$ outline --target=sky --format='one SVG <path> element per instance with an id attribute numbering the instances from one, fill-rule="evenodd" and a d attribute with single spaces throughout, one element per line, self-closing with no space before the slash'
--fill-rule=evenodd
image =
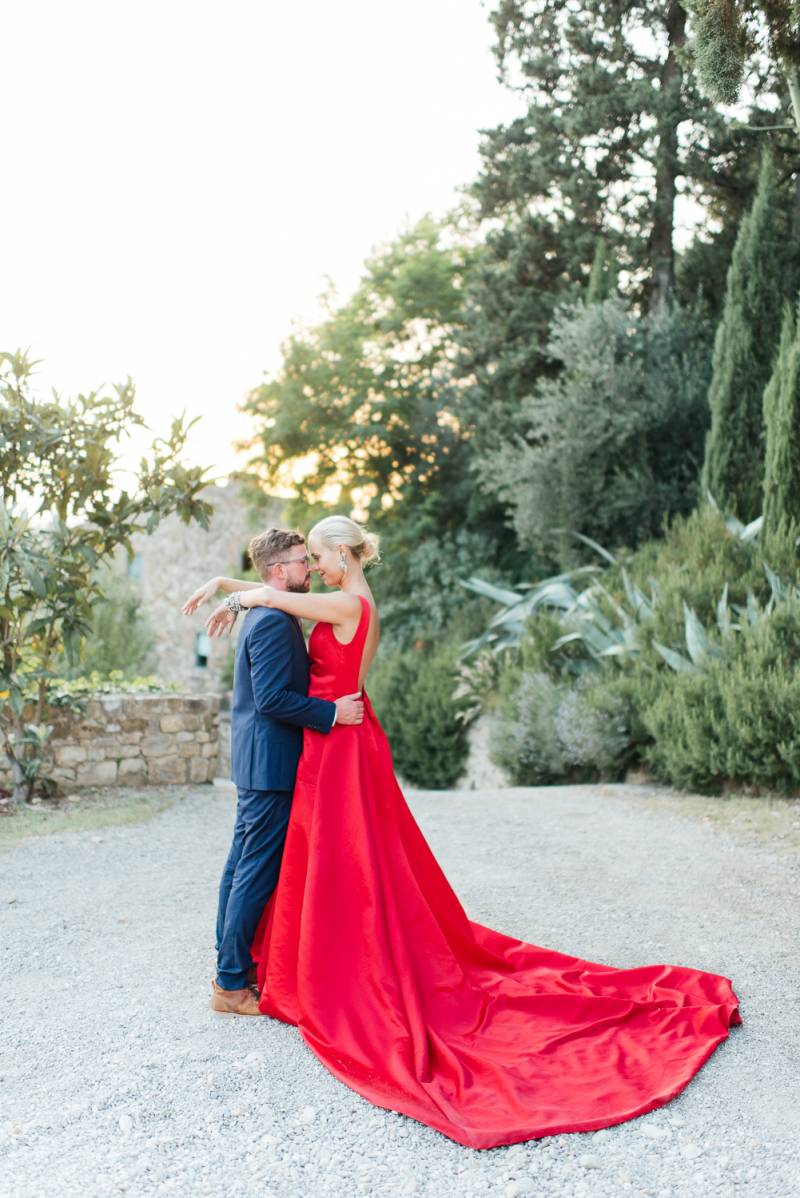
<path id="1" fill-rule="evenodd" d="M 36 390 L 74 394 L 133 377 L 139 409 L 155 435 L 163 435 L 178 412 L 200 417 L 185 456 L 222 476 L 238 464 L 231 443 L 251 431 L 236 408 L 248 390 L 280 365 L 280 344 L 296 319 L 314 322 L 328 277 L 344 299 L 356 283 L 369 251 L 426 213 L 444 214 L 478 170 L 479 131 L 517 115 L 521 102 L 496 81 L 487 8 L 478 0 L 354 0 L 289 2 L 131 0 L 30 0 L 4 8 L 0 107 L 3 112 L 4 181 L 0 192 L 3 250 L 0 283 L 0 349 L 26 348 L 39 360 Z M 141 441 L 130 444 L 125 461 L 136 461 Z"/>

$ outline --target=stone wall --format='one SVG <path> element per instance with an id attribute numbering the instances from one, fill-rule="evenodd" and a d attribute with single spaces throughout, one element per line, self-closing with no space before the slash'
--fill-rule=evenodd
<path id="1" fill-rule="evenodd" d="M 258 512 L 247 503 L 240 484 L 230 483 L 224 486 L 209 486 L 201 494 L 214 508 L 208 530 L 197 524 L 184 525 L 175 514 L 163 520 L 151 534 L 137 533 L 133 538 L 134 561 L 128 562 L 122 550 L 118 556 L 118 569 L 126 571 L 140 595 L 142 612 L 153 630 L 155 639 L 156 673 L 166 681 L 177 683 L 183 689 L 202 693 L 225 690 L 224 678 L 242 620 L 237 621 L 233 635 L 211 640 L 204 635 L 204 625 L 213 606 L 206 605 L 189 618 L 180 612 L 181 605 L 197 587 L 215 575 L 239 577 L 249 564 L 245 551 L 252 534 L 279 523 L 284 501 L 265 497 Z"/>
<path id="2" fill-rule="evenodd" d="M 59 708 L 51 710 L 46 719 L 54 728 L 42 774 L 55 779 L 61 792 L 88 786 L 139 785 L 211 781 L 217 773 L 220 700 L 219 695 L 146 694 L 98 696 L 87 701 L 82 715 Z M 0 785 L 7 787 L 12 779 L 7 760 L 0 755 Z"/>

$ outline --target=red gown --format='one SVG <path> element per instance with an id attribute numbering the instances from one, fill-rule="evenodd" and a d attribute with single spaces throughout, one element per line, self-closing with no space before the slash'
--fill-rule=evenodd
<path id="1" fill-rule="evenodd" d="M 306 729 L 278 884 L 265 909 L 253 944 L 262 1012 L 296 1026 L 309 1047 L 337 1078 L 377 1106 L 404 1113 L 471 1148 L 487 1148 L 560 1133 L 593 1130 L 622 1122 L 665 1104 L 683 1089 L 740 1018 L 737 998 L 727 978 L 697 969 L 659 964 L 621 970 L 523 942 L 469 920 L 434 857 L 396 783 L 388 742 L 366 697 L 363 725 L 334 727 L 328 735 Z M 362 616 L 354 640 L 341 646 L 329 624 L 318 623 L 311 635 L 311 695 L 331 699 L 356 690 L 371 608 L 362 598 Z"/>

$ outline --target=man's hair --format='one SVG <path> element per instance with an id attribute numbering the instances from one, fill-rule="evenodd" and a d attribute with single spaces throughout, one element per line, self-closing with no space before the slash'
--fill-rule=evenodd
<path id="1" fill-rule="evenodd" d="M 270 528 L 252 538 L 248 546 L 248 553 L 255 569 L 263 575 L 268 566 L 278 560 L 286 558 L 288 551 L 295 546 L 306 544 L 303 535 L 296 531 L 276 528 Z"/>

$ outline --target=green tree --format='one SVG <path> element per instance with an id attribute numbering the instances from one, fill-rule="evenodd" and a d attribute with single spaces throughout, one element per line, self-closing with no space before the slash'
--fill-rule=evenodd
<path id="1" fill-rule="evenodd" d="M 590 304 L 604 301 L 617 293 L 618 284 L 618 273 L 616 263 L 609 254 L 606 239 L 602 237 L 598 239 L 586 293 L 586 302 Z"/>
<path id="2" fill-rule="evenodd" d="M 746 69 L 759 54 L 771 57 L 784 77 L 793 131 L 800 137 L 800 6 L 796 0 L 684 0 L 684 7 L 693 17 L 694 54 L 697 73 L 708 93 L 720 103 L 733 104 L 740 97 Z M 786 124 L 770 127 L 787 128 Z"/>
<path id="3" fill-rule="evenodd" d="M 455 410 L 456 386 L 450 364 L 454 330 L 460 319 L 461 284 L 474 252 L 469 245 L 452 237 L 453 232 L 426 217 L 367 260 L 363 277 L 352 298 L 337 306 L 329 296 L 326 319 L 314 328 L 299 328 L 283 343 L 281 370 L 249 394 L 243 409 L 256 421 L 254 468 L 266 484 L 290 483 L 305 502 L 332 501 L 346 507 L 360 506 L 369 512 L 436 489 L 460 438 Z"/>
<path id="4" fill-rule="evenodd" d="M 757 193 L 751 209 L 742 222 L 727 277 L 726 295 L 722 318 L 716 332 L 709 400 L 711 425 L 707 436 L 702 485 L 722 508 L 749 522 L 756 517 L 761 509 L 764 462 L 763 392 L 770 378 L 784 300 L 779 272 L 776 268 L 786 234 L 771 156 L 765 152 Z"/>
<path id="5" fill-rule="evenodd" d="M 4 702 L 0 711 L 0 735 L 14 771 L 14 800 L 19 803 L 31 799 L 50 728 L 44 723 L 47 682 L 62 651 L 74 663 L 101 594 L 98 566 L 110 560 L 120 545 L 132 556 L 131 537 L 136 530 L 152 531 L 164 516 L 176 512 L 185 523 L 197 519 L 205 528 L 212 508 L 198 496 L 207 482 L 204 470 L 180 464 L 189 428 L 182 417 L 173 422 L 169 438 L 156 440 L 128 486 L 117 477 L 117 445 L 132 427 L 144 424 L 134 410 L 134 388 L 130 379 L 108 394 L 93 392 L 70 400 L 38 398 L 30 389 L 34 365 L 25 354 L 1 353 L 0 358 L 0 486 L 5 500 L 0 511 L 0 688 Z"/>
<path id="6" fill-rule="evenodd" d="M 586 556 L 573 532 L 590 536 L 611 549 L 635 545 L 659 533 L 665 518 L 690 511 L 695 504 L 707 413 L 706 395 L 709 373 L 710 331 L 695 315 L 674 308 L 672 312 L 638 315 L 619 296 L 601 302 L 564 307 L 556 316 L 547 350 L 561 370 L 555 378 L 542 380 L 519 409 L 519 436 L 486 458 L 481 481 L 508 504 L 520 543 L 536 549 L 558 568 L 573 565 Z"/>
<path id="7" fill-rule="evenodd" d="M 786 305 L 780 343 L 771 379 L 764 393 L 764 417 L 766 432 L 765 469 L 763 487 L 764 536 L 766 541 L 790 523 L 800 521 L 800 457 L 797 450 L 800 445 L 800 328 L 791 307 Z"/>
<path id="8" fill-rule="evenodd" d="M 369 257 L 360 283 L 348 301 L 329 305 L 325 321 L 313 328 L 297 329 L 284 344 L 280 371 L 250 394 L 244 408 L 255 420 L 253 472 L 264 487 L 290 486 L 297 492 L 286 518 L 304 528 L 334 508 L 365 516 L 382 538 L 384 562 L 371 575 L 382 613 L 384 636 L 398 643 L 410 643 L 422 626 L 437 634 L 465 600 L 455 581 L 479 559 L 490 573 L 513 553 L 513 534 L 504 524 L 500 505 L 476 486 L 472 468 L 473 445 L 462 421 L 462 392 L 468 384 L 461 376 L 455 337 L 462 318 L 463 290 L 480 249 L 472 244 L 473 230 L 459 216 L 439 224 L 426 218 Z"/>
<path id="9" fill-rule="evenodd" d="M 678 0 L 582 0 L 568 5 L 542 0 L 502 0 L 491 15 L 496 34 L 496 56 L 505 82 L 519 92 L 528 109 L 522 117 L 487 133 L 482 148 L 483 170 L 474 188 L 486 215 L 535 210 L 561 231 L 559 239 L 586 275 L 598 235 L 606 235 L 624 270 L 633 271 L 655 307 L 669 301 L 674 285 L 674 215 L 679 177 L 692 194 L 720 185 L 723 165 L 719 156 L 731 147 L 730 125 L 698 89 L 686 56 L 686 12 Z"/>
<path id="10" fill-rule="evenodd" d="M 471 190 L 487 232 L 483 249 L 466 281 L 463 328 L 459 331 L 465 379 L 460 408 L 462 422 L 472 433 L 476 461 L 519 435 L 519 409 L 540 379 L 553 377 L 558 369 L 546 352 L 554 309 L 592 289 L 591 268 L 601 240 L 618 271 L 621 291 L 640 306 L 653 310 L 675 300 L 695 309 L 700 296 L 708 314 L 716 316 L 738 221 L 753 197 L 760 153 L 753 138 L 698 90 L 685 43 L 685 14 L 677 0 L 584 0 L 558 5 L 546 0 L 504 0 L 494 6 L 495 53 L 504 82 L 520 96 L 521 116 L 483 135 L 480 173 Z M 689 249 L 677 257 L 674 246 L 675 211 L 679 189 L 708 217 Z M 759 120 L 773 102 L 773 73 L 755 71 L 752 78 L 752 117 Z M 775 146 L 783 173 L 790 169 L 783 148 Z"/>

